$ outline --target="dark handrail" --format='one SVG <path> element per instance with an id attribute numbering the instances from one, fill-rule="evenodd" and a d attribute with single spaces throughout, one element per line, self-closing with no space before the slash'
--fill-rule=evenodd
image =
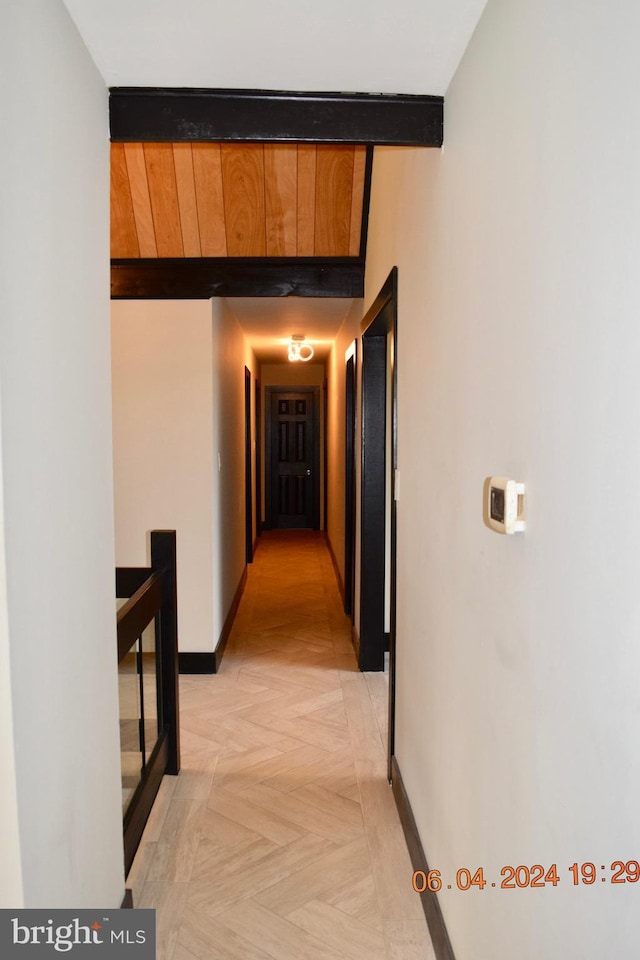
<path id="1" fill-rule="evenodd" d="M 163 594 L 162 589 L 163 573 L 152 573 L 149 577 L 118 612 L 117 617 L 118 660 L 119 664 L 148 625 L 154 618 L 161 607 Z"/>

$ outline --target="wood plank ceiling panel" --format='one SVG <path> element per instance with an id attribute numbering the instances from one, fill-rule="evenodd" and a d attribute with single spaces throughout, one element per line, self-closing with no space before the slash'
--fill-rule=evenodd
<path id="1" fill-rule="evenodd" d="M 299 144 L 297 148 L 298 170 L 297 221 L 297 255 L 307 257 L 314 255 L 315 242 L 316 174 L 316 163 L 317 153 L 315 145 Z"/>
<path id="2" fill-rule="evenodd" d="M 266 255 L 265 181 L 263 145 L 243 144 L 239 145 L 226 143 L 221 145 L 224 198 L 228 256 L 239 256 L 258 257 Z"/>
<path id="3" fill-rule="evenodd" d="M 349 148 L 318 145 L 317 150 L 315 246 L 314 256 L 348 256 L 350 241 L 352 188 L 354 163 L 354 147 Z"/>
<path id="4" fill-rule="evenodd" d="M 172 144 L 168 143 L 148 144 L 144 144 L 144 152 L 151 205 L 153 216 L 158 257 L 183 257 L 184 255 Z"/>
<path id="5" fill-rule="evenodd" d="M 296 144 L 264 144 L 264 168 L 266 227 L 266 256 L 297 256 L 297 187 L 298 169 Z"/>
<path id="6" fill-rule="evenodd" d="M 366 167 L 366 146 L 355 146 L 354 157 L 350 222 L 349 256 L 358 256 L 360 251 Z"/>
<path id="7" fill-rule="evenodd" d="M 114 144 L 111 151 L 111 173 L 110 186 L 111 208 L 111 249 L 119 251 L 118 256 L 130 258 L 139 258 L 140 254 L 124 148 L 124 144 Z"/>
<path id="8" fill-rule="evenodd" d="M 253 257 L 359 257 L 360 251 L 366 167 L 366 147 L 302 144 L 183 143 L 112 143 L 111 156 L 112 257 L 126 259 L 146 258 Z"/>
<path id="9" fill-rule="evenodd" d="M 143 145 L 139 143 L 125 143 L 124 148 L 136 227 L 141 258 L 154 258 L 158 256 L 149 192 Z"/>
<path id="10" fill-rule="evenodd" d="M 202 256 L 199 227 L 197 203 L 195 184 L 192 147 L 190 143 L 174 143 L 173 148 L 173 154 L 184 255 L 189 258 Z"/>
<path id="11" fill-rule="evenodd" d="M 227 257 L 227 250 L 223 188 L 221 151 L 220 144 L 193 143 L 192 150 L 201 250 L 203 257 Z"/>

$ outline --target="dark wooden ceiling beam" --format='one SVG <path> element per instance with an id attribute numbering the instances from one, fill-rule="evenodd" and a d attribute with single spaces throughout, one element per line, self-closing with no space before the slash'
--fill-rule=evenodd
<path id="1" fill-rule="evenodd" d="M 364 261 L 359 258 L 230 258 L 179 258 L 111 260 L 111 299 L 209 299 L 213 297 L 326 297 L 351 298 L 364 296 Z"/>
<path id="2" fill-rule="evenodd" d="M 229 141 L 291 142 L 441 147 L 443 140 L 443 98 L 438 96 L 352 93 L 331 93 L 177 88 L 122 88 L 110 90 L 110 121 L 112 141 L 136 142 Z"/>

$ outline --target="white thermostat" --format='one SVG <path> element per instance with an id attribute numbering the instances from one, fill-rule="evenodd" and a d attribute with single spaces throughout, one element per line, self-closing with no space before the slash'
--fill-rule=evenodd
<path id="1" fill-rule="evenodd" d="M 486 521 L 488 526 L 495 531 L 504 534 L 512 534 L 524 531 L 526 527 L 524 513 L 525 484 L 505 477 L 490 477 L 487 483 Z"/>

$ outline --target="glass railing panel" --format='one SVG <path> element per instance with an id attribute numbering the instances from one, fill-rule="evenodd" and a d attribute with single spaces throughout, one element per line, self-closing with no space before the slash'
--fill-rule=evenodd
<path id="1" fill-rule="evenodd" d="M 141 739 L 141 716 L 140 679 L 138 669 L 138 641 L 121 661 L 118 669 L 119 679 L 120 734 L 123 814 L 126 809 L 141 778 L 144 761 Z"/>
<path id="2" fill-rule="evenodd" d="M 155 617 L 145 630 L 142 637 L 143 687 L 144 718 L 145 762 L 148 762 L 162 730 L 161 720 L 158 715 L 159 691 L 159 656 L 156 646 L 156 622 Z"/>

